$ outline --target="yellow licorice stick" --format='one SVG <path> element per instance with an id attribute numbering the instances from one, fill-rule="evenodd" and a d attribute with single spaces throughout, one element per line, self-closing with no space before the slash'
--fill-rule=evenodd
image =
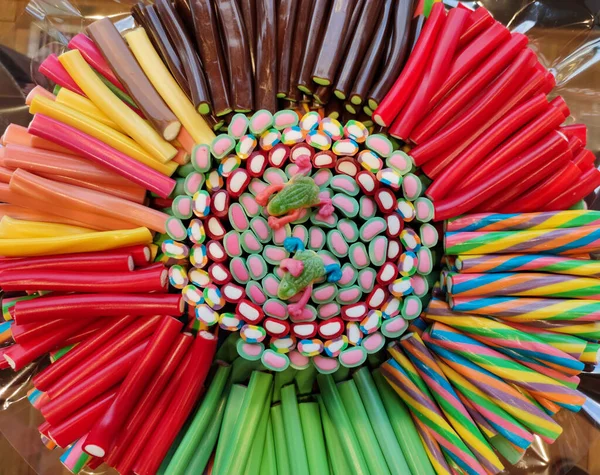
<path id="1" fill-rule="evenodd" d="M 177 167 L 176 162 L 161 163 L 149 154 L 132 139 L 100 122 L 64 105 L 48 99 L 44 97 L 38 96 L 32 100 L 29 110 L 31 114 L 40 113 L 64 123 L 84 132 L 93 137 L 94 137 L 130 157 L 148 166 L 165 175 L 169 176 L 173 174 Z"/>
<path id="2" fill-rule="evenodd" d="M 8 257 L 19 257 L 40 256 L 73 253 L 101 251 L 142 244 L 148 244 L 152 242 L 152 236 L 149 230 L 143 227 L 127 230 L 107 231 L 67 236 L 35 238 L 0 239 L 0 255 Z"/>
<path id="3" fill-rule="evenodd" d="M 95 232 L 95 230 L 83 227 L 69 225 L 58 223 L 54 223 L 34 221 L 26 221 L 12 218 L 8 216 L 3 216 L 0 220 L 0 239 L 34 238 L 55 237 L 77 235 L 86 234 Z"/>
<path id="4" fill-rule="evenodd" d="M 150 125 L 114 95 L 110 90 L 98 77 L 82 56 L 78 50 L 72 50 L 60 55 L 59 60 L 71 77 L 95 105 L 120 126 L 123 130 L 149 153 L 164 163 L 172 159 L 177 153 L 176 148 L 162 138 Z"/>
<path id="5" fill-rule="evenodd" d="M 189 133 L 197 144 L 210 144 L 215 137 L 214 133 L 194 107 L 166 67 L 157 53 L 143 28 L 138 28 L 125 35 L 125 39 L 149 80 Z"/>
<path id="6" fill-rule="evenodd" d="M 108 126 L 119 132 L 123 133 L 124 131 L 111 119 L 98 108 L 92 101 L 85 97 L 71 91 L 65 88 L 61 88 L 56 96 L 55 102 L 57 102 L 71 108 Z"/>

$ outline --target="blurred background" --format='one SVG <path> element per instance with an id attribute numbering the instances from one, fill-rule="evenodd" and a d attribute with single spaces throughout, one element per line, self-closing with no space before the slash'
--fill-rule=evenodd
<path id="1" fill-rule="evenodd" d="M 588 148 L 600 157 L 600 0 L 482 0 L 477 2 L 463 1 L 468 6 L 483 5 L 501 22 L 530 37 L 530 46 L 539 56 L 543 64 L 554 72 L 558 84 L 554 92 L 564 97 L 572 112 L 571 122 L 583 122 L 589 127 Z M 50 53 L 60 53 L 70 38 L 85 28 L 90 22 L 105 16 L 128 23 L 129 9 L 134 2 L 129 0 L 0 0 L 0 134 L 9 123 L 28 124 L 30 117 L 24 102 L 25 95 L 37 84 L 48 85 L 46 80 L 37 72 L 37 65 Z M 592 398 L 579 414 L 560 412 L 557 417 L 564 429 L 563 435 L 551 447 L 538 440 L 517 467 L 513 467 L 505 473 L 533 475 L 600 474 L 600 403 L 600 382 L 595 374 L 582 375 L 582 389 Z M 29 367 L 16 376 L 0 374 L 0 475 L 58 475 L 67 474 L 58 461 L 58 451 L 50 452 L 42 446 L 36 428 L 41 418 L 26 400 L 27 383 L 34 368 Z M 590 196 L 590 206 L 600 210 L 600 201 Z M 445 0 L 446 5 L 456 6 L 457 0 Z"/>

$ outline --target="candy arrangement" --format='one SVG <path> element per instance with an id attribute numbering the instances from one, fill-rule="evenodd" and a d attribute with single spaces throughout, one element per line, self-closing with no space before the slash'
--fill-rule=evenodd
<path id="1" fill-rule="evenodd" d="M 380 351 L 387 339 L 399 336 L 407 327 L 406 321 L 419 317 L 434 279 L 431 274 L 434 264 L 431 250 L 438 242 L 437 228 L 428 223 L 434 213 L 429 199 L 421 197 L 424 188 L 405 152 L 394 151 L 392 143 L 382 134 L 370 134 L 362 123 L 351 119 L 344 126 L 335 119 L 321 118 L 317 112 L 308 112 L 300 120 L 294 111 L 269 112 L 263 109 L 248 119 L 243 113 L 233 116 L 229 134 L 218 135 L 209 147 L 201 144 L 193 150 L 189 170 L 183 184 L 183 193 L 175 197 L 167 227 L 168 238 L 161 245 L 163 259 L 172 265 L 169 270 L 171 286 L 181 290 L 199 325 L 240 332 L 239 353 L 246 358 L 260 361 L 271 370 L 283 372 L 289 365 L 302 370 L 312 361 L 321 372 L 332 373 L 342 364 L 351 368 L 363 364 L 368 354 Z"/>
<path id="2" fill-rule="evenodd" d="M 27 129 L 11 123 L 2 135 L 0 153 L 0 285 L 3 292 L 0 367 L 21 372 L 41 360 L 28 398 L 46 420 L 39 428 L 45 446 L 66 448 L 60 460 L 74 473 L 106 463 L 124 474 L 261 473 L 494 474 L 519 461 L 536 436 L 551 444 L 563 430 L 551 417 L 562 408 L 578 412 L 586 398 L 577 391 L 580 373 L 595 366 L 599 342 L 597 323 L 600 266 L 589 255 L 598 251 L 598 214 L 580 202 L 600 184 L 583 125 L 563 125 L 570 111 L 560 96 L 547 102 L 555 80 L 527 47 L 527 37 L 509 31 L 482 8 L 472 11 L 462 6 L 447 11 L 441 2 L 397 0 L 158 1 L 153 5 L 138 4 L 131 8 L 136 27 L 120 33 L 108 17 L 96 21 L 70 40 L 67 52 L 44 59 L 39 70 L 57 85 L 52 93 L 38 86 L 26 98 L 33 118 Z M 444 257 L 438 240 L 444 229 Z"/>

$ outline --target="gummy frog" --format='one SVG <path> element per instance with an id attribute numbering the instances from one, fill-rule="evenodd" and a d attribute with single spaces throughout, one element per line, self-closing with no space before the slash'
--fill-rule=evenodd
<path id="1" fill-rule="evenodd" d="M 267 187 L 256 196 L 256 202 L 262 206 L 266 206 L 269 215 L 268 224 L 272 229 L 277 230 L 281 228 L 286 224 L 295 221 L 301 217 L 302 210 L 316 206 L 320 208 L 318 213 L 321 217 L 326 218 L 332 215 L 334 210 L 331 200 L 327 194 L 322 194 L 318 186 L 311 177 L 305 176 L 311 171 L 310 156 L 301 156 L 295 161 L 298 168 L 298 173 L 292 177 L 290 181 L 284 184 L 274 184 Z M 269 200 L 274 193 L 278 193 L 273 198 Z"/>
<path id="2" fill-rule="evenodd" d="M 280 264 L 280 269 L 286 273 L 282 279 L 279 285 L 277 294 L 280 299 L 287 300 L 302 292 L 302 294 L 298 302 L 288 305 L 288 313 L 294 318 L 300 318 L 311 296 L 314 283 L 322 278 L 326 277 L 328 282 L 336 282 L 341 279 L 342 273 L 339 264 L 333 264 L 325 265 L 319 255 L 314 251 L 305 249 L 303 242 L 299 238 L 289 237 L 284 240 L 284 248 L 290 253 L 295 252 L 293 258 L 287 258 L 282 260 Z"/>

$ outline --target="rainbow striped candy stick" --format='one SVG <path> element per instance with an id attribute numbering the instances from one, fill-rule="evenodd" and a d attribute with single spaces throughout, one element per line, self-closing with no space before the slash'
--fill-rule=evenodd
<path id="1" fill-rule="evenodd" d="M 562 432 L 562 428 L 553 420 L 500 378 L 490 372 L 458 354 L 447 350 L 438 344 L 439 340 L 433 340 L 428 332 L 423 334 L 423 339 L 429 348 L 433 349 L 445 363 L 484 393 L 496 404 L 533 432 L 539 435 L 547 442 L 552 443 Z"/>
<path id="2" fill-rule="evenodd" d="M 403 369 L 394 359 L 390 359 L 381 366 L 381 372 L 392 387 L 400 396 L 412 412 L 427 428 L 446 454 L 467 474 L 478 474 L 485 475 L 486 471 L 479 463 L 465 444 L 448 423 L 431 398 L 427 397 L 417 386 Z"/>
<path id="3" fill-rule="evenodd" d="M 592 340 L 594 343 L 600 340 L 600 322 L 581 323 L 566 321 L 542 320 L 528 322 L 528 325 L 533 327 L 547 330 L 552 332 L 574 336 L 586 340 Z"/>
<path id="4" fill-rule="evenodd" d="M 508 273 L 486 274 L 462 274 L 450 273 L 447 278 L 447 288 L 449 293 L 453 295 L 472 296 L 502 296 L 570 298 L 594 300 L 600 300 L 600 279 L 541 273 Z"/>
<path id="5" fill-rule="evenodd" d="M 83 445 L 87 436 L 87 435 L 77 440 L 74 444 L 73 444 L 61 455 L 60 460 L 63 465 L 71 472 L 75 474 L 79 473 L 93 457 L 83 451 Z"/>
<path id="6" fill-rule="evenodd" d="M 427 343 L 428 347 L 435 351 L 434 357 L 435 361 L 461 397 L 463 401 L 467 400 L 472 406 L 490 425 L 496 431 L 517 447 L 524 451 L 530 446 L 533 441 L 533 435 L 519 422 L 512 416 L 498 405 L 489 397 L 477 387 L 447 364 L 441 357 L 443 355 L 453 355 L 438 345 Z"/>
<path id="7" fill-rule="evenodd" d="M 419 336 L 415 334 L 409 334 L 401 338 L 400 345 L 424 381 L 428 386 L 436 401 L 447 419 L 485 469 L 490 473 L 494 474 L 502 471 L 504 467 L 482 434 L 430 353 L 427 349 Z"/>
<path id="8" fill-rule="evenodd" d="M 531 402 L 537 406 L 540 409 L 546 412 L 549 416 L 553 416 L 560 410 L 560 406 L 542 397 L 536 396 L 535 397 L 528 392 L 522 388 L 514 384 L 510 384 L 514 389 L 518 391 Z"/>
<path id="9" fill-rule="evenodd" d="M 458 271 L 462 273 L 496 273 L 515 272 L 534 271 L 588 277 L 600 277 L 600 261 L 557 256 L 522 254 L 509 254 L 501 255 L 492 254 L 488 255 L 460 255 L 456 257 L 455 264 Z"/>
<path id="10" fill-rule="evenodd" d="M 488 422 L 475 408 L 469 400 L 459 392 L 456 392 L 459 398 L 483 434 L 491 445 L 513 465 L 517 463 L 521 459 L 525 452 L 525 449 L 520 448 L 511 443 L 510 441 L 496 431 Z"/>
<path id="11" fill-rule="evenodd" d="M 528 391 L 533 395 L 537 395 L 559 404 L 565 404 L 571 406 L 581 406 L 585 401 L 585 396 L 553 379 L 530 369 L 485 345 L 443 324 L 435 322 L 429 331 L 430 338 L 441 346 L 462 356 L 508 382 L 514 383 Z"/>
<path id="12" fill-rule="evenodd" d="M 12 337 L 11 327 L 13 323 L 12 321 L 5 321 L 0 323 L 0 344 L 5 343 L 11 339 Z"/>
<path id="13" fill-rule="evenodd" d="M 453 475 L 450 468 L 447 463 L 443 453 L 439 445 L 428 429 L 426 427 L 418 418 L 411 414 L 413 420 L 426 453 L 437 475 Z"/>
<path id="14" fill-rule="evenodd" d="M 600 344 L 588 342 L 584 351 L 581 356 L 580 360 L 585 363 L 597 363 L 598 357 L 598 353 L 600 350 Z"/>
<path id="15" fill-rule="evenodd" d="M 452 316 L 444 316 L 428 314 L 427 319 L 443 323 L 468 334 L 478 340 L 496 348 L 511 350 L 511 354 L 520 353 L 527 357 L 538 361 L 550 367 L 569 375 L 578 375 L 584 368 L 584 364 L 564 352 L 545 343 L 531 334 L 517 329 L 497 321 L 487 318 L 452 312 L 446 303 L 436 303 L 436 305 L 445 305 Z"/>
<path id="16" fill-rule="evenodd" d="M 49 396 L 45 393 L 33 387 L 32 389 L 28 391 L 27 396 L 29 401 L 32 406 L 39 410 L 44 404 L 50 400 Z"/>
<path id="17" fill-rule="evenodd" d="M 600 322 L 600 302 L 589 300 L 555 299 L 537 298 L 521 298 L 509 296 L 501 297 L 469 297 L 461 295 L 449 297 L 450 308 L 457 312 L 489 316 L 515 322 L 530 322 L 540 320 L 549 320 L 568 321 L 572 324 L 586 322 Z"/>
<path id="18" fill-rule="evenodd" d="M 600 250 L 600 226 L 587 226 L 578 228 L 538 230 L 494 232 L 446 232 L 445 237 L 445 253 L 455 255 L 466 254 L 470 255 L 491 254 L 513 254 L 518 253 L 563 255 L 589 253 Z"/>
<path id="19" fill-rule="evenodd" d="M 523 213 L 506 214 L 486 213 L 466 215 L 449 220 L 446 225 L 447 231 L 480 231 L 485 232 L 496 231 L 553 229 L 600 225 L 600 211 L 559 211 L 557 212 Z"/>

